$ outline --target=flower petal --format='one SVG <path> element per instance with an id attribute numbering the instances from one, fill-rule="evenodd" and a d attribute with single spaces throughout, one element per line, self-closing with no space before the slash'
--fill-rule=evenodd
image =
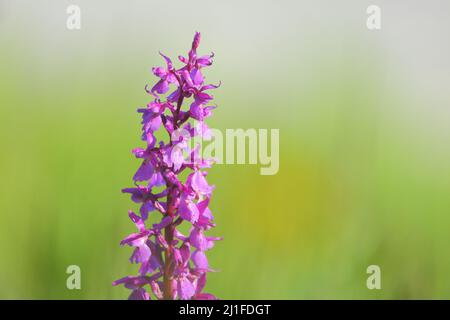
<path id="1" fill-rule="evenodd" d="M 142 288 L 137 288 L 139 289 L 133 290 L 128 299 L 131 300 L 150 300 L 150 296 L 146 291 L 146 290 Z"/>
<path id="2" fill-rule="evenodd" d="M 181 300 L 188 300 L 192 298 L 193 295 L 194 297 L 195 292 L 195 288 L 193 284 L 185 277 L 181 277 L 181 278 L 177 280 L 177 288 L 178 294 Z"/>
<path id="3" fill-rule="evenodd" d="M 199 250 L 197 250 L 192 253 L 192 257 L 191 258 L 193 262 L 196 267 L 197 268 L 201 270 L 207 270 L 208 268 L 208 261 L 206 256 L 204 252 Z"/>

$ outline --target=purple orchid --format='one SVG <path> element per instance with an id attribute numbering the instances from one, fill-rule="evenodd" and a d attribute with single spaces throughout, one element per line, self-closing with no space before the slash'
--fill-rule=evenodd
<path id="1" fill-rule="evenodd" d="M 138 230 L 121 241 L 121 245 L 128 245 L 134 248 L 130 261 L 140 265 L 139 275 L 126 277 L 113 282 L 113 286 L 122 284 L 132 291 L 128 299 L 149 300 L 153 296 L 159 299 L 216 299 L 214 295 L 203 292 L 206 282 L 206 274 L 214 270 L 209 267 L 206 251 L 212 248 L 219 237 L 205 236 L 206 232 L 215 226 L 209 204 L 214 187 L 208 184 L 204 169 L 210 167 L 214 160 L 200 158 L 198 147 L 190 148 L 188 140 L 196 136 L 206 139 L 211 135 L 204 120 L 210 116 L 215 106 L 209 105 L 213 98 L 207 91 L 218 87 L 218 85 L 206 84 L 202 69 L 211 65 L 213 55 L 197 56 L 197 51 L 200 41 L 200 33 L 196 33 L 188 57 L 178 56 L 183 65 L 179 70 L 175 68 L 170 58 L 161 54 L 165 61 L 166 67 L 153 67 L 152 72 L 160 80 L 149 90 L 145 90 L 154 98 L 145 108 L 137 109 L 142 115 L 142 140 L 146 142 L 146 149 L 136 148 L 132 152 L 142 162 L 133 178 L 135 186 L 131 188 L 126 188 L 121 191 L 130 194 L 133 202 L 140 204 L 139 215 L 130 210 L 128 215 Z M 166 130 L 170 138 L 168 142 L 157 141 L 154 133 L 162 127 Z M 160 212 L 161 221 L 149 227 L 146 222 L 151 212 Z M 191 225 L 189 235 L 183 235 L 177 228 L 183 221 Z M 193 99 L 186 111 L 181 108 L 186 99 Z M 185 170 L 191 170 L 184 182 L 182 177 Z M 193 125 L 189 122 L 190 118 L 199 122 Z M 172 90 L 164 100 L 161 96 Z M 180 130 L 188 134 L 179 134 Z"/>

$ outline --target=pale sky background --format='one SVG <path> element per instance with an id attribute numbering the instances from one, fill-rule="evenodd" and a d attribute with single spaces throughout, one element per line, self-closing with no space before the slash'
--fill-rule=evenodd
<path id="1" fill-rule="evenodd" d="M 161 50 L 174 57 L 188 45 L 195 29 L 203 33 L 202 48 L 214 48 L 217 62 L 210 79 L 219 79 L 224 83 L 223 94 L 232 97 L 235 93 L 244 93 L 248 103 L 243 113 L 250 116 L 257 111 L 261 119 L 270 118 L 274 125 L 294 119 L 281 114 L 301 111 L 300 117 L 308 112 L 307 106 L 298 110 L 293 103 L 298 92 L 330 80 L 323 76 L 328 73 L 336 75 L 361 74 L 373 78 L 379 91 L 378 109 L 381 115 L 380 121 L 404 119 L 406 141 L 410 132 L 425 138 L 424 144 L 435 152 L 441 153 L 443 144 L 450 140 L 450 37 L 450 2 L 446 1 L 251 1 L 82 1 L 20 1 L 2 0 L 0 7 L 0 38 L 4 56 L 21 61 L 15 66 L 18 72 L 32 72 L 36 81 L 27 85 L 38 86 L 52 77 L 60 79 L 64 70 L 76 69 L 76 76 L 98 75 L 97 69 L 108 69 L 114 77 L 124 75 L 134 78 L 138 72 L 148 72 L 151 66 L 160 62 L 157 51 Z M 79 5 L 82 13 L 82 29 L 78 31 L 66 30 L 66 7 L 71 4 Z M 366 27 L 366 9 L 371 3 L 381 7 L 382 29 L 370 32 Z M 269 105 L 277 104 L 277 115 L 259 103 L 262 99 Z M 406 102 L 400 104 L 393 101 L 394 96 Z M 7 58 L 0 63 L 12 67 Z M 403 132 L 395 121 L 398 133 Z"/>

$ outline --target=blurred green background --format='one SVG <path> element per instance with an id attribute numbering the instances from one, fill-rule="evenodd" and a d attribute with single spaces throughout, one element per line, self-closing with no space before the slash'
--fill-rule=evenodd
<path id="1" fill-rule="evenodd" d="M 368 1 L 170 1 L 23 1 L 1 0 L 0 11 L 0 299 L 123 299 L 129 294 L 125 288 L 110 286 L 113 280 L 138 271 L 127 261 L 132 249 L 119 246 L 119 241 L 135 228 L 127 217 L 127 209 L 136 207 L 119 190 L 132 184 L 131 178 L 139 163 L 129 151 L 139 145 L 139 116 L 134 110 L 150 101 L 142 87 L 155 81 L 149 69 L 162 63 L 158 49 L 174 58 L 188 50 L 194 31 L 202 31 L 201 53 L 216 52 L 215 64 L 206 73 L 209 82 L 224 84 L 214 94 L 219 106 L 209 124 L 216 128 L 280 128 L 280 170 L 276 176 L 260 176 L 258 165 L 216 165 L 208 177 L 216 187 L 211 205 L 218 225 L 213 234 L 225 237 L 209 254 L 211 266 L 221 271 L 210 275 L 206 289 L 223 299 L 309 299 L 450 298 L 450 149 L 450 85 L 449 2 L 439 1 L 376 1 L 382 11 L 382 30 L 369 31 L 366 27 Z M 66 267 L 72 264 L 81 266 L 82 290 L 66 289 Z M 76 3 L 81 9 L 81 31 L 66 30 L 67 5 Z M 382 290 L 368 290 L 366 268 L 373 264 L 381 266 Z"/>

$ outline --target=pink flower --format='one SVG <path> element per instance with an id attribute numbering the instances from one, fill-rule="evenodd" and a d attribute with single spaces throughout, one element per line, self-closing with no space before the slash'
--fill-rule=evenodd
<path id="1" fill-rule="evenodd" d="M 134 248 L 129 261 L 139 264 L 138 276 L 130 276 L 115 281 L 113 285 L 123 284 L 132 291 L 128 299 L 149 300 L 152 293 L 156 299 L 216 299 L 213 295 L 203 292 L 206 282 L 206 274 L 211 271 L 206 254 L 220 238 L 204 235 L 215 226 L 209 204 L 214 186 L 208 184 L 204 169 L 210 167 L 213 162 L 207 159 L 196 161 L 198 157 L 198 149 L 189 149 L 188 139 L 198 136 L 206 139 L 212 135 L 204 120 L 212 115 L 213 106 L 207 106 L 213 98 L 207 91 L 219 87 L 215 85 L 206 84 L 202 70 L 212 64 L 213 55 L 196 56 L 200 41 L 200 33 L 196 33 L 187 57 L 179 56 L 179 60 L 184 64 L 179 69 L 175 68 L 170 58 L 162 54 L 167 67 L 156 67 L 151 70 L 159 79 L 151 90 L 145 90 L 155 99 L 137 111 L 142 115 L 142 139 L 146 144 L 146 148 L 135 148 L 132 153 L 142 162 L 133 177 L 135 186 L 121 190 L 131 195 L 131 200 L 140 205 L 140 216 L 129 210 L 129 216 L 138 230 L 121 241 L 121 245 L 127 245 Z M 160 221 L 148 227 L 146 223 L 149 213 L 153 211 L 162 215 Z M 183 223 L 188 223 L 192 226 L 189 236 L 184 235 L 176 228 Z M 164 127 L 168 141 L 158 141 L 156 132 Z M 172 135 L 181 127 L 188 132 L 188 137 Z M 164 99 L 160 96 L 169 92 L 171 85 L 175 90 Z M 193 170 L 184 180 L 183 170 Z M 190 123 L 191 119 L 201 121 L 195 126 Z M 184 101 L 189 107 L 183 109 Z M 163 190 L 156 191 L 161 186 Z"/>

